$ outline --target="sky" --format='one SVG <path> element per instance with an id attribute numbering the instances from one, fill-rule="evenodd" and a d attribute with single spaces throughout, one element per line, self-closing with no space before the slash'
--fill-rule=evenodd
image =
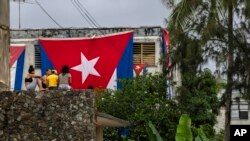
<path id="1" fill-rule="evenodd" d="M 166 26 L 164 19 L 168 18 L 170 14 L 170 10 L 165 7 L 160 0 L 79 0 L 82 4 L 85 7 L 98 23 L 102 27 L 128 27 L 151 26 Z M 83 18 L 71 2 L 71 0 L 37 0 L 53 19 L 63 27 L 92 27 Z M 42 10 L 37 4 L 35 0 L 25 0 L 27 3 L 21 3 L 20 6 L 21 28 L 58 28 L 59 26 L 54 23 Z M 19 29 L 19 3 L 12 0 L 10 3 L 10 25 L 12 29 Z"/>

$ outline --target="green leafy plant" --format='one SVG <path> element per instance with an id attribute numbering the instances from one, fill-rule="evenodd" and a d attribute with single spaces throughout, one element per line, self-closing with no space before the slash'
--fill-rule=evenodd
<path id="1" fill-rule="evenodd" d="M 177 127 L 177 130 L 175 138 L 176 141 L 193 141 L 193 136 L 191 128 L 191 120 L 189 116 L 190 115 L 184 114 L 180 117 L 179 123 Z"/>
<path id="2" fill-rule="evenodd" d="M 197 131 L 197 134 L 195 138 L 195 141 L 209 141 L 209 140 L 206 136 L 203 130 L 201 129 L 203 128 L 199 128 L 197 129 L 193 129 Z"/>
<path id="3" fill-rule="evenodd" d="M 200 128 L 196 128 L 191 126 L 191 119 L 188 114 L 182 114 L 179 120 L 179 123 L 176 130 L 177 130 L 175 137 L 175 141 L 209 141 L 209 140 L 206 136 L 203 130 L 202 125 Z M 163 140 L 159 133 L 155 127 L 150 120 L 147 127 L 147 131 L 149 136 L 149 140 L 152 141 L 163 141 Z"/>
<path id="4" fill-rule="evenodd" d="M 148 75 L 139 76 L 130 80 L 122 80 L 123 89 L 115 91 L 108 90 L 104 92 L 103 96 L 100 96 L 97 100 L 97 106 L 99 111 L 107 113 L 119 118 L 130 121 L 132 124 L 130 128 L 130 134 L 129 138 L 137 140 L 141 140 L 146 141 L 150 139 L 147 133 L 148 120 L 152 122 L 159 133 L 162 137 L 164 139 L 174 140 L 175 131 L 178 121 L 180 114 L 176 102 L 168 99 L 166 91 L 165 78 L 162 74 L 150 75 L 152 74 L 146 74 Z M 111 140 L 117 140 L 117 129 L 109 128 L 108 131 L 104 129 L 104 138 L 107 138 Z"/>
<path id="5" fill-rule="evenodd" d="M 210 70 L 206 69 L 205 70 L 200 72 L 195 76 L 190 75 L 186 74 L 183 77 L 182 83 L 183 85 L 177 88 L 178 97 L 177 95 L 176 99 L 178 102 L 178 106 L 180 111 L 184 114 L 188 114 L 192 120 L 192 122 L 193 126 L 198 128 L 202 125 L 205 125 L 204 129 L 205 133 L 208 133 L 209 138 L 213 138 L 215 132 L 213 128 L 216 122 L 216 116 L 217 116 L 220 104 L 218 99 L 217 94 L 219 91 L 217 84 L 218 84 L 215 78 L 212 74 Z"/>
<path id="6" fill-rule="evenodd" d="M 147 131 L 149 138 L 150 141 L 163 141 L 163 140 L 159 133 L 155 127 L 150 120 L 147 127 Z"/>
<path id="7" fill-rule="evenodd" d="M 148 133 L 148 121 L 152 122 L 163 140 L 175 140 L 176 130 L 181 113 L 185 113 L 191 116 L 193 127 L 197 127 L 204 126 L 203 131 L 210 140 L 214 135 L 213 125 L 216 123 L 216 114 L 218 110 L 218 105 L 216 81 L 215 79 L 209 70 L 205 70 L 205 71 L 198 73 L 197 76 L 191 76 L 184 80 L 185 85 L 179 88 L 178 91 L 180 95 L 174 100 L 168 100 L 165 82 L 166 80 L 162 73 L 154 75 L 149 74 L 136 77 L 130 80 L 122 80 L 123 89 L 115 91 L 108 90 L 104 91 L 102 95 L 98 97 L 97 102 L 98 110 L 122 119 L 130 121 L 132 124 L 130 128 L 130 136 L 128 137 L 139 141 L 141 140 L 147 141 L 153 138 Z M 111 140 L 117 140 L 117 129 L 113 128 L 105 128 L 104 133 L 104 138 L 107 138 Z M 198 132 L 193 135 L 198 135 Z"/>

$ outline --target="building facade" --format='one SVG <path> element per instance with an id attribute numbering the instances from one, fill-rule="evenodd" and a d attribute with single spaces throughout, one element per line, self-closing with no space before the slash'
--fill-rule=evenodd
<path id="1" fill-rule="evenodd" d="M 87 37 L 92 37 L 99 36 L 121 32 L 126 31 L 134 31 L 133 38 L 134 49 L 133 58 L 134 64 L 147 64 L 147 71 L 151 73 L 161 72 L 162 70 L 161 60 L 162 56 L 162 29 L 159 25 L 155 27 L 151 27 L 125 28 L 124 27 L 118 28 L 100 28 L 96 29 L 90 28 L 66 29 L 29 29 L 15 30 L 11 30 L 11 45 L 18 45 L 25 46 L 25 55 L 24 64 L 23 79 L 27 72 L 30 65 L 34 65 L 36 69 L 36 72 L 38 75 L 41 74 L 41 63 L 39 50 L 37 46 L 38 42 L 38 38 L 64 38 Z M 24 84 L 23 84 L 21 89 L 25 89 Z"/>

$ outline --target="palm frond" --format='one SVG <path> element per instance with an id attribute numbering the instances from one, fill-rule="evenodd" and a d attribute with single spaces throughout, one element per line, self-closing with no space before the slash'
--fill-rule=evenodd
<path id="1" fill-rule="evenodd" d="M 202 1 L 200 0 L 191 0 L 193 1 L 185 0 L 181 0 L 176 6 L 171 14 L 169 24 L 168 26 L 170 31 L 176 29 L 184 30 L 184 29 L 192 18 L 194 11 L 195 11 Z"/>
<path id="2" fill-rule="evenodd" d="M 163 4 L 167 7 L 172 8 L 176 7 L 175 6 L 176 1 L 174 0 L 161 0 Z"/>

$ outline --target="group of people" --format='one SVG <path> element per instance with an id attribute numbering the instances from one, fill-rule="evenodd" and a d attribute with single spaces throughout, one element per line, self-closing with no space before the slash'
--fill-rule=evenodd
<path id="1" fill-rule="evenodd" d="M 28 70 L 28 73 L 25 78 L 25 83 L 26 89 L 31 91 L 35 91 L 37 85 L 39 89 L 39 91 L 50 90 L 63 89 L 67 90 L 71 89 L 72 80 L 71 75 L 69 71 L 69 67 L 66 65 L 63 66 L 60 74 L 58 76 L 56 70 L 47 69 L 45 75 L 41 77 L 42 76 L 38 76 L 35 74 L 35 70 L 33 66 L 31 65 Z"/>

